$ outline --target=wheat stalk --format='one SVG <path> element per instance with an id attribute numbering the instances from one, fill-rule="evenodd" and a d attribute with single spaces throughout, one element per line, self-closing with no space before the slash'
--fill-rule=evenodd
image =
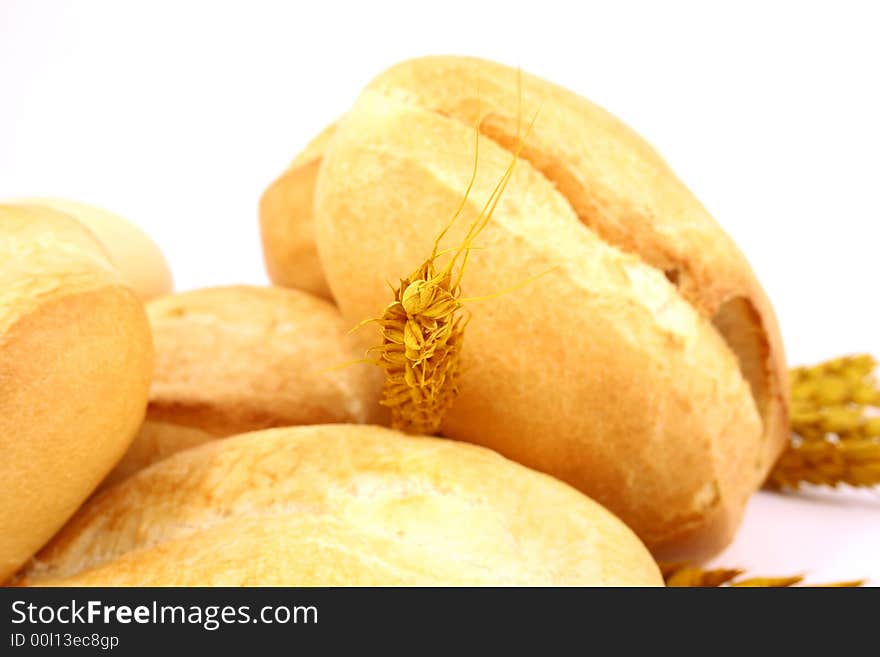
<path id="1" fill-rule="evenodd" d="M 870 487 L 880 483 L 880 442 L 875 439 L 843 440 L 824 439 L 808 441 L 793 441 L 777 463 L 770 475 L 768 485 L 775 488 L 789 488 L 796 489 L 803 484 L 824 485 L 834 487 L 844 484 L 857 487 Z"/>
<path id="2" fill-rule="evenodd" d="M 379 321 L 383 342 L 373 350 L 379 353 L 378 360 L 386 375 L 381 404 L 391 408 L 393 427 L 407 432 L 427 435 L 436 433 L 444 416 L 458 395 L 459 358 L 463 335 L 463 321 L 455 315 L 461 307 L 459 286 L 453 286 L 451 273 L 435 271 L 433 260 L 429 259 L 395 290 L 395 301 L 387 307 Z"/>
<path id="3" fill-rule="evenodd" d="M 799 367 L 791 370 L 791 435 L 788 447 L 775 465 L 767 481 L 767 487 L 797 489 L 803 484 L 821 485 L 834 487 L 844 484 L 860 487 L 870 487 L 880 484 L 880 387 L 873 375 L 877 363 L 870 355 L 837 358 L 811 367 Z"/>
<path id="4" fill-rule="evenodd" d="M 438 432 L 443 419 L 459 393 L 460 354 L 467 321 L 460 314 L 464 303 L 503 295 L 507 290 L 485 297 L 462 298 L 460 285 L 473 243 L 488 223 L 512 175 L 517 160 L 537 118 L 537 113 L 531 120 L 522 136 L 518 117 L 518 146 L 511 154 L 510 163 L 460 244 L 446 251 L 441 251 L 440 243 L 462 213 L 475 183 L 479 161 L 480 125 L 479 119 L 474 126 L 474 160 L 470 178 L 459 206 L 435 240 L 431 255 L 395 288 L 391 287 L 395 298 L 384 310 L 381 316 L 362 323 L 375 322 L 381 327 L 382 343 L 369 350 L 378 356 L 372 361 L 384 370 L 385 380 L 381 404 L 391 409 L 391 427 L 411 433 L 431 435 Z M 522 76 L 518 79 L 519 117 L 522 110 Z M 448 262 L 440 268 L 437 260 L 448 254 Z"/>
<path id="5" fill-rule="evenodd" d="M 659 566 L 667 587 L 761 587 L 782 588 L 795 586 L 803 582 L 803 575 L 798 575 L 783 577 L 751 577 L 743 579 L 738 579 L 746 572 L 741 569 L 709 569 L 705 570 L 688 563 L 677 563 L 659 562 Z M 864 580 L 852 580 L 822 584 L 813 584 L 805 586 L 818 587 L 858 587 L 864 585 Z"/>

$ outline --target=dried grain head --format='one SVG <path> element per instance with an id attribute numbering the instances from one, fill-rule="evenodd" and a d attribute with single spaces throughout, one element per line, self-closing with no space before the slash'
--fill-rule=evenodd
<path id="1" fill-rule="evenodd" d="M 451 275 L 437 275 L 433 263 L 429 260 L 401 282 L 394 292 L 395 300 L 387 306 L 380 320 L 382 344 L 374 349 L 378 352 L 378 362 L 385 372 L 386 377 L 381 404 L 391 409 L 393 427 L 407 432 L 430 435 L 439 431 L 441 421 L 457 396 L 461 346 L 464 334 L 462 318 L 456 314 L 461 308 L 459 287 L 452 287 Z"/>
<path id="2" fill-rule="evenodd" d="M 382 343 L 370 350 L 378 353 L 377 364 L 384 370 L 386 377 L 381 404 L 391 409 L 392 427 L 410 433 L 428 435 L 438 433 L 443 420 L 459 393 L 460 356 L 466 322 L 460 313 L 465 301 L 461 296 L 461 281 L 473 243 L 488 223 L 509 181 L 525 138 L 521 139 L 508 167 L 460 244 L 449 252 L 445 265 L 439 267 L 438 262 L 447 253 L 440 250 L 440 242 L 460 216 L 476 179 L 479 163 L 479 126 L 475 130 L 474 161 L 470 179 L 457 210 L 436 238 L 430 255 L 412 274 L 401 280 L 398 288 L 393 288 L 394 300 L 377 320 L 381 328 Z M 530 132 L 536 116 L 528 126 L 525 136 Z"/>
<path id="3" fill-rule="evenodd" d="M 873 375 L 877 362 L 869 355 L 836 358 L 813 366 L 793 368 L 791 372 L 792 432 L 787 448 L 775 465 L 766 484 L 771 488 L 798 489 L 802 484 L 821 485 L 833 487 L 843 484 L 858 487 L 871 487 L 880 483 L 880 388 Z"/>
<path id="4" fill-rule="evenodd" d="M 788 435 L 782 355 L 772 313 L 741 254 L 650 149 L 627 129 L 585 101 L 537 79 L 523 76 L 523 108 L 528 117 L 542 98 L 548 101 L 491 222 L 481 235 L 463 281 L 463 296 L 497 291 L 540 271 L 554 270 L 537 284 L 500 302 L 465 305 L 472 317 L 461 350 L 457 398 L 440 426 L 444 436 L 485 445 L 514 460 L 557 477 L 596 498 L 630 524 L 657 554 L 666 558 L 701 558 L 730 541 L 749 495 L 762 484 Z M 388 73 L 366 90 L 341 122 L 321 165 L 314 196 L 316 236 L 321 262 L 338 305 L 350 323 L 375 316 L 401 295 L 389 296 L 386 284 L 418 269 L 431 250 L 442 217 L 452 214 L 467 183 L 467 165 L 473 153 L 473 114 L 456 112 L 464 104 L 473 109 L 473 76 L 489 78 L 483 88 L 489 114 L 480 127 L 480 174 L 459 225 L 444 239 L 444 246 L 459 244 L 510 161 L 516 101 L 499 90 L 515 88 L 515 69 L 445 59 L 420 62 Z M 366 348 L 385 341 L 364 331 L 360 337 Z M 422 299 L 421 283 L 406 298 Z"/>

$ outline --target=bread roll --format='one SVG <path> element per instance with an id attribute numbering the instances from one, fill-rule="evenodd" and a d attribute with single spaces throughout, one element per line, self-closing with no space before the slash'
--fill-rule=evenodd
<path id="1" fill-rule="evenodd" d="M 378 426 L 328 425 L 268 430 L 218 441 L 179 453 L 140 472 L 91 500 L 26 570 L 22 585 L 157 585 L 164 586 L 215 585 L 357 586 L 376 585 L 662 585 L 657 566 L 633 533 L 602 507 L 564 484 L 509 461 L 488 450 L 447 440 L 407 436 Z"/>
<path id="2" fill-rule="evenodd" d="M 332 300 L 320 263 L 314 239 L 313 216 L 312 210 L 314 185 L 321 158 L 331 139 L 336 126 L 331 125 L 316 137 L 293 162 L 287 170 L 266 190 L 260 200 L 259 210 L 261 234 L 265 260 L 270 280 L 277 285 L 302 289 L 325 299 Z"/>
<path id="3" fill-rule="evenodd" d="M 171 272 L 162 253 L 150 237 L 136 226 L 115 214 L 94 206 L 65 199 L 45 198 L 33 198 L 15 202 L 47 207 L 68 214 L 80 222 L 94 234 L 105 248 L 112 262 L 121 273 L 123 278 L 135 291 L 141 299 L 145 301 L 171 292 L 173 287 Z"/>
<path id="4" fill-rule="evenodd" d="M 445 436 L 482 444 L 528 466 L 555 475 L 593 497 L 623 519 L 661 558 L 703 558 L 726 546 L 738 525 L 748 496 L 760 486 L 785 443 L 787 432 L 786 372 L 781 341 L 772 308 L 741 252 L 648 144 L 612 116 L 579 96 L 534 77 L 522 74 L 522 116 L 527 120 L 542 108 L 501 201 L 470 258 L 463 282 L 464 296 L 487 295 L 549 270 L 540 280 L 500 298 L 471 304 L 462 360 L 461 395 L 442 427 Z M 461 218 L 441 246 L 457 245 L 507 168 L 517 136 L 517 70 L 466 58 L 438 57 L 404 62 L 376 78 L 338 126 L 320 167 L 315 195 L 316 235 L 320 258 L 336 301 L 349 323 L 380 315 L 392 298 L 386 283 L 406 276 L 430 254 L 433 242 L 458 205 L 467 186 L 475 150 L 473 123 L 481 110 L 479 175 Z M 377 329 L 363 331 L 364 346 L 380 343 Z"/>
<path id="5" fill-rule="evenodd" d="M 0 584 L 7 579 L 60 528 L 124 453 L 144 415 L 152 366 L 152 349 L 148 323 L 142 305 L 118 274 L 91 233 L 67 215 L 32 206 L 0 205 L 0 455 Z"/>
<path id="6" fill-rule="evenodd" d="M 385 415 L 378 403 L 382 375 L 371 366 L 349 363 L 363 357 L 335 306 L 302 291 L 268 287 L 234 286 L 204 289 L 163 297 L 147 305 L 156 348 L 156 364 L 146 421 L 129 450 L 107 480 L 110 484 L 153 462 L 175 452 L 212 439 L 264 428 L 302 424 L 382 422 Z"/>

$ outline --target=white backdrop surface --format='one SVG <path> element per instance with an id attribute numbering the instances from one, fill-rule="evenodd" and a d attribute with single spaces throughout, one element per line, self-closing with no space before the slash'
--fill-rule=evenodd
<path id="1" fill-rule="evenodd" d="M 49 195 L 96 203 L 125 216 L 149 232 L 167 255 L 179 289 L 235 282 L 265 283 L 257 227 L 256 203 L 260 193 L 314 133 L 346 109 L 370 77 L 397 60 L 424 54 L 470 54 L 517 65 L 571 88 L 611 110 L 649 139 L 740 245 L 775 303 L 791 363 L 811 362 L 848 352 L 880 353 L 880 313 L 876 290 L 880 205 L 880 22 L 874 2 L 807 2 L 441 2 L 65 2 L 0 0 L 0 198 Z M 869 576 L 880 582 L 880 493 L 786 496 L 761 493 L 753 500 L 737 542 L 716 561 L 773 574 L 806 571 L 812 580 Z"/>

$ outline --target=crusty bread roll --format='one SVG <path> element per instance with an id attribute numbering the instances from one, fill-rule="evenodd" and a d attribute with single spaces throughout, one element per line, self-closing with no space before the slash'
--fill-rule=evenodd
<path id="1" fill-rule="evenodd" d="M 162 253 L 150 237 L 136 226 L 117 215 L 95 206 L 65 199 L 49 198 L 29 198 L 15 202 L 47 207 L 70 215 L 88 228 L 98 239 L 106 250 L 108 255 L 125 280 L 135 291 L 141 299 L 145 301 L 171 292 L 173 286 L 171 272 Z"/>
<path id="2" fill-rule="evenodd" d="M 148 323 L 141 303 L 118 274 L 93 236 L 72 218 L 51 210 L 32 206 L 0 205 L 0 455 L 0 580 L 1 584 L 59 529 L 123 454 L 144 416 L 152 364 L 152 350 Z"/>
<path id="3" fill-rule="evenodd" d="M 632 532 L 602 507 L 566 485 L 507 460 L 488 450 L 447 440 L 407 436 L 389 429 L 360 425 L 327 425 L 268 430 L 214 442 L 177 454 L 138 473 L 89 501 L 30 565 L 20 583 L 30 585 L 290 585 L 355 586 L 372 585 L 662 585 L 658 567 Z"/>
<path id="4" fill-rule="evenodd" d="M 522 74 L 522 121 L 541 109 L 506 192 L 472 254 L 463 281 L 465 297 L 502 291 L 532 275 L 553 270 L 526 288 L 469 307 L 473 315 L 465 333 L 461 395 L 442 427 L 445 436 L 484 444 L 513 459 L 573 484 L 619 515 L 662 558 L 703 558 L 730 541 L 750 494 L 759 487 L 783 447 L 787 432 L 786 372 L 781 341 L 772 308 L 741 252 L 650 146 L 617 119 L 583 98 L 535 77 Z M 517 142 L 518 74 L 514 69 L 474 59 L 437 56 L 400 63 L 375 79 L 336 129 L 319 169 L 314 199 L 318 252 L 334 297 L 349 323 L 379 315 L 392 298 L 386 284 L 408 275 L 429 255 L 434 240 L 457 206 L 467 186 L 475 150 L 473 125 L 481 111 L 479 176 L 463 214 L 442 245 L 456 246 L 502 176 Z M 374 328 L 361 332 L 365 346 L 381 342 Z"/>
<path id="5" fill-rule="evenodd" d="M 146 421 L 127 453 L 108 478 L 108 485 L 159 459 L 208 440 L 259 429 L 302 424 L 383 422 L 385 415 L 378 403 L 382 382 L 380 373 L 370 366 L 349 363 L 363 357 L 336 306 L 302 291 L 269 287 L 235 286 L 196 290 L 156 299 L 146 307 L 154 335 L 156 362 Z"/>
<path id="6" fill-rule="evenodd" d="M 335 128 L 332 124 L 310 142 L 289 167 L 264 193 L 260 200 L 259 210 L 261 235 L 266 264 L 270 280 L 277 285 L 302 289 L 325 299 L 332 300 L 320 263 L 315 243 L 312 212 L 314 184 L 322 156 L 332 137 Z"/>

